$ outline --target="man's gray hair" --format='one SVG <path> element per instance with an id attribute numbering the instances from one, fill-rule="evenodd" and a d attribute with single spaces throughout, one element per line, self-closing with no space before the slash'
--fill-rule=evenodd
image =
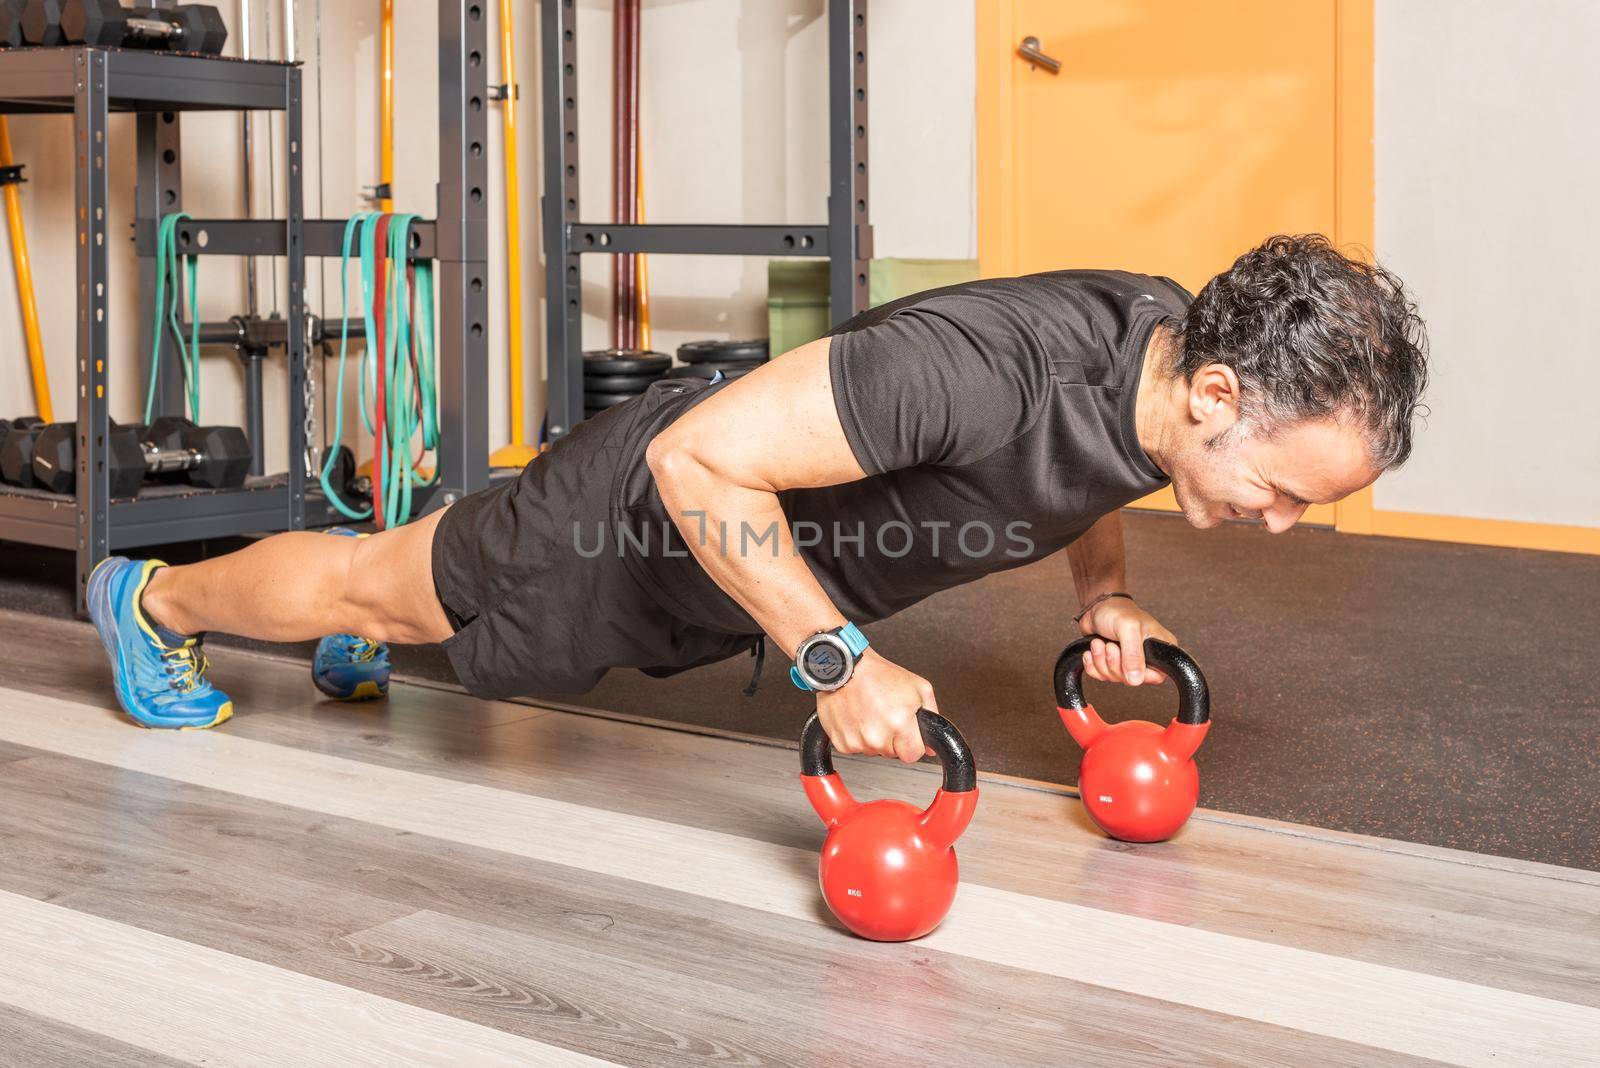
<path id="1" fill-rule="evenodd" d="M 1266 432 L 1308 418 L 1352 419 L 1365 435 L 1374 465 L 1380 471 L 1400 466 L 1411 454 L 1414 419 L 1425 411 L 1420 401 L 1428 380 L 1426 328 L 1400 279 L 1382 267 L 1344 256 L 1322 235 L 1275 236 L 1239 257 L 1229 269 L 1206 284 L 1177 327 L 1178 351 L 1167 371 L 1189 378 L 1210 362 L 1230 366 L 1241 383 L 1241 419 L 1252 432 Z"/>

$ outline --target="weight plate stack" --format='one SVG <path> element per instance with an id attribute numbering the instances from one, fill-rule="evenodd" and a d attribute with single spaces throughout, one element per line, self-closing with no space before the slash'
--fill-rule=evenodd
<path id="1" fill-rule="evenodd" d="M 585 415 L 591 416 L 606 408 L 641 394 L 654 382 L 660 379 L 671 366 L 671 357 L 662 353 L 644 350 L 608 349 L 586 352 L 584 361 Z"/>
<path id="2" fill-rule="evenodd" d="M 685 343 L 678 348 L 677 357 L 683 363 L 693 365 L 706 364 L 755 363 L 766 362 L 769 358 L 769 344 L 766 338 L 741 340 L 704 340 Z"/>
<path id="3" fill-rule="evenodd" d="M 682 364 L 668 372 L 668 378 L 712 380 L 719 371 L 728 380 L 739 378 L 769 361 L 769 347 L 767 338 L 743 340 L 703 340 L 686 343 L 677 349 L 677 355 Z"/>

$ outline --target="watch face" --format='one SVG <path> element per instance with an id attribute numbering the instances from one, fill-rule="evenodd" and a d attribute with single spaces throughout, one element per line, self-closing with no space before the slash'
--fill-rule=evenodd
<path id="1" fill-rule="evenodd" d="M 846 676 L 849 666 L 849 662 L 843 650 L 828 641 L 816 641 L 806 649 L 803 662 L 804 672 L 812 680 L 824 687 L 840 683 Z"/>

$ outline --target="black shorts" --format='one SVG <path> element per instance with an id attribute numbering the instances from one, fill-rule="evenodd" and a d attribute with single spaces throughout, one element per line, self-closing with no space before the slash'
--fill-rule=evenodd
<path id="1" fill-rule="evenodd" d="M 640 668 L 658 676 L 727 658 L 752 648 L 759 635 L 729 635 L 686 624 L 666 610 L 641 586 L 617 552 L 583 553 L 581 538 L 591 546 L 599 524 L 615 523 L 613 501 L 619 466 L 639 449 L 631 439 L 637 402 L 628 402 L 585 421 L 511 480 L 468 496 L 447 508 L 435 532 L 431 558 L 436 592 L 456 632 L 442 644 L 461 683 L 475 696 L 490 698 L 588 691 L 613 667 Z"/>

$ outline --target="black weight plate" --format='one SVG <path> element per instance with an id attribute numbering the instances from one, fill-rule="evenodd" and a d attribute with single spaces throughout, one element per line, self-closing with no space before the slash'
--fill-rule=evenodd
<path id="1" fill-rule="evenodd" d="M 763 338 L 744 340 L 705 340 L 686 343 L 677 350 L 677 357 L 685 363 L 694 364 L 711 362 L 754 361 L 766 361 L 769 356 L 768 339 Z"/>
<path id="2" fill-rule="evenodd" d="M 640 394 L 628 393 L 602 392 L 586 392 L 584 396 L 585 404 L 587 408 L 602 407 L 607 407 L 634 399 Z"/>
<path id="3" fill-rule="evenodd" d="M 641 392 L 653 382 L 659 380 L 662 375 L 656 374 L 630 375 L 591 375 L 585 374 L 584 385 L 586 389 L 601 392 Z"/>
<path id="4" fill-rule="evenodd" d="M 608 349 L 586 352 L 584 356 L 585 375 L 634 375 L 660 373 L 671 366 L 671 357 L 661 353 L 641 350 Z"/>
<path id="5" fill-rule="evenodd" d="M 675 367 L 665 375 L 670 379 L 684 379 L 689 378 L 711 380 L 720 369 L 726 379 L 735 379 L 743 376 L 758 367 L 760 363 L 735 365 L 723 364 L 719 365 L 707 364 L 697 364 Z"/>

